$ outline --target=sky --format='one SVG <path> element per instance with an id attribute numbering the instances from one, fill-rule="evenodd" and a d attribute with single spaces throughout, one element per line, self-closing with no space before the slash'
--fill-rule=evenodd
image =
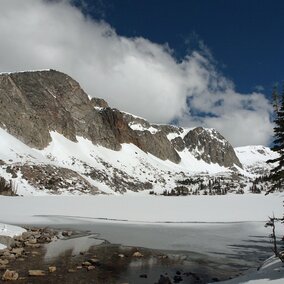
<path id="1" fill-rule="evenodd" d="M 97 19 L 103 19 L 114 27 L 117 33 L 129 37 L 141 36 L 160 44 L 168 43 L 174 50 L 176 58 L 183 58 L 190 49 L 198 49 L 200 40 L 208 48 L 218 62 L 218 68 L 225 73 L 227 78 L 232 79 L 236 85 L 236 89 L 241 92 L 250 92 L 258 89 L 269 95 L 274 82 L 283 80 L 284 73 L 278 62 L 284 59 L 283 51 L 284 47 L 284 21 L 283 17 L 284 11 L 284 2 L 280 0 L 180 0 L 157 0 L 153 1 L 149 0 L 138 1 L 132 0 L 115 0 L 109 1 L 94 0 L 85 2 L 84 12 Z M 80 5 L 81 1 L 75 1 L 73 3 Z"/>
<path id="2" fill-rule="evenodd" d="M 92 0 L 0 0 L 0 72 L 46 69 L 52 68 L 66 73 L 76 79 L 90 96 L 104 98 L 112 107 L 141 116 L 154 123 L 173 123 L 186 127 L 202 126 L 215 128 L 235 146 L 254 144 L 270 145 L 273 136 L 272 108 L 269 100 L 273 83 L 284 79 L 282 64 L 284 60 L 284 2 L 275 0 L 213 0 L 154 0 Z"/>

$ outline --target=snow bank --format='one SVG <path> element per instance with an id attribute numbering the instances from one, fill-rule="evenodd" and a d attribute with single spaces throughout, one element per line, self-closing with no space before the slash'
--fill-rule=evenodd
<path id="1" fill-rule="evenodd" d="M 24 232 L 26 231 L 26 230 L 20 227 L 16 226 L 9 225 L 1 223 L 0 224 L 0 236 L 7 236 L 12 237 L 20 235 Z M 6 246 L 2 244 L 0 244 L 0 249 L 4 249 Z"/>
<path id="2" fill-rule="evenodd" d="M 233 280 L 221 282 L 221 283 L 234 284 L 246 283 L 253 284 L 262 284 L 266 283 L 273 284 L 283 284 L 284 282 L 284 266 L 282 262 L 277 258 L 276 257 L 272 257 L 267 260 L 259 270 L 234 279 Z"/>

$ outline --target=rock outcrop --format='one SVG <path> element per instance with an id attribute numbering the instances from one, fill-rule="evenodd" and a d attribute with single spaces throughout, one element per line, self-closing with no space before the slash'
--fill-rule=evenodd
<path id="1" fill-rule="evenodd" d="M 119 145 L 112 131 L 104 121 L 100 113 L 92 106 L 99 103 L 96 101 L 90 102 L 89 98 L 77 82 L 65 74 L 52 70 L 48 71 L 28 72 L 9 74 L 2 74 L 0 77 L 0 123 L 7 131 L 21 140 L 26 144 L 34 148 L 43 149 L 51 142 L 50 131 L 56 131 L 72 141 L 76 141 L 76 135 L 82 136 L 88 138 L 95 143 L 100 143 L 107 147 L 119 149 Z"/>
<path id="2" fill-rule="evenodd" d="M 201 127 L 197 127 L 187 133 L 184 138 L 185 146 L 197 159 L 201 159 L 208 163 L 216 163 L 222 166 L 227 167 L 232 167 L 235 165 L 242 167 L 242 165 L 237 157 L 233 148 L 227 140 L 219 133 L 213 129 L 205 129 Z"/>

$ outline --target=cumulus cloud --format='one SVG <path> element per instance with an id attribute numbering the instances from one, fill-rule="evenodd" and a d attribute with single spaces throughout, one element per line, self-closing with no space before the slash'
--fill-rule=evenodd
<path id="1" fill-rule="evenodd" d="M 217 72 L 209 57 L 199 52 L 193 51 L 181 61 L 177 62 L 171 49 L 166 45 L 156 44 L 142 37 L 128 38 L 118 35 L 113 28 L 103 21 L 96 21 L 87 17 L 77 8 L 71 5 L 70 1 L 18 0 L 0 0 L 0 72 L 53 68 L 68 74 L 77 80 L 90 96 L 101 97 L 107 100 L 111 106 L 142 116 L 155 123 L 168 123 L 174 120 L 185 126 L 195 126 L 199 125 L 216 128 L 234 145 L 257 144 L 268 144 L 272 133 L 272 125 L 270 119 L 271 107 L 262 93 L 240 94 L 235 91 L 233 83 Z"/>

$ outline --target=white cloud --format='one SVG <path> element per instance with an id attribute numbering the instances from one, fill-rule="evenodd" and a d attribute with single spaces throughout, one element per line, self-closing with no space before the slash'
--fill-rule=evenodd
<path id="1" fill-rule="evenodd" d="M 211 62 L 202 54 L 195 52 L 189 55 L 181 62 L 176 61 L 167 45 L 162 46 L 143 38 L 128 38 L 117 35 L 114 29 L 104 22 L 98 22 L 85 17 L 79 10 L 71 5 L 69 1 L 17 0 L 0 0 L 0 71 L 14 71 L 51 68 L 65 72 L 74 77 L 91 96 L 101 97 L 107 100 L 111 106 L 145 117 L 152 122 L 161 123 L 167 123 L 174 119 L 178 119 L 182 123 L 190 126 L 199 124 L 216 128 L 235 145 L 256 144 L 268 144 L 272 131 L 272 125 L 269 119 L 270 107 L 268 102 L 262 94 L 256 93 L 243 95 L 235 92 L 233 84 L 217 72 Z"/>

